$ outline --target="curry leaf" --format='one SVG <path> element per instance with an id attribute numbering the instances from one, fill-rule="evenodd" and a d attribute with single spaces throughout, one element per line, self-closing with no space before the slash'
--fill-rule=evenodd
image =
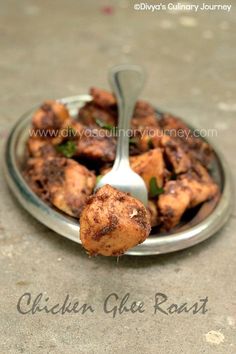
<path id="1" fill-rule="evenodd" d="M 148 146 L 149 149 L 153 149 L 154 148 L 154 144 L 153 143 L 152 138 L 149 138 L 147 142 Z"/>
<path id="2" fill-rule="evenodd" d="M 61 153 L 66 157 L 69 158 L 73 156 L 75 154 L 76 150 L 76 146 L 75 142 L 71 141 L 68 141 L 63 144 L 59 144 L 61 145 L 56 146 L 56 150 Z"/>
<path id="3" fill-rule="evenodd" d="M 163 193 L 164 191 L 164 189 L 160 187 L 158 187 L 156 179 L 156 177 L 152 177 L 150 180 L 149 184 L 150 188 L 150 196 L 153 197 L 157 196 Z"/>
<path id="4" fill-rule="evenodd" d="M 104 129 L 111 130 L 114 128 L 113 126 L 99 119 L 95 119 L 96 124 L 100 127 Z"/>
<path id="5" fill-rule="evenodd" d="M 96 178 L 96 184 L 98 184 L 102 178 L 104 176 L 100 175 L 97 175 Z"/>

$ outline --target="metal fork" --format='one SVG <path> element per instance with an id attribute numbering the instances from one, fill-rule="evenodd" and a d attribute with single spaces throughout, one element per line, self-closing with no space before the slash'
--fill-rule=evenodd
<path id="1" fill-rule="evenodd" d="M 129 161 L 129 140 L 130 124 L 135 104 L 144 84 L 144 73 L 141 67 L 136 65 L 120 65 L 111 69 L 109 76 L 109 80 L 112 90 L 116 97 L 117 101 L 119 114 L 118 123 L 118 137 L 116 155 L 115 161 L 111 171 L 101 178 L 96 187 L 96 190 L 107 184 L 111 185 L 119 190 L 129 193 L 133 196 L 141 201 L 145 205 L 147 205 L 148 195 L 146 185 L 141 177 L 131 169 Z"/>

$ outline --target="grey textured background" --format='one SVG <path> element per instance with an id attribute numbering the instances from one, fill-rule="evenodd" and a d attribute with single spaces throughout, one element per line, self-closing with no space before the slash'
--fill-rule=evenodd
<path id="1" fill-rule="evenodd" d="M 170 255 L 143 258 L 133 257 L 121 257 L 118 261 L 100 257 L 89 259 L 81 247 L 57 235 L 41 225 L 23 210 L 9 192 L 4 179 L 1 175 L 0 208 L 0 298 L 1 318 L 0 353 L 135 353 L 221 353 L 236 353 L 235 331 L 236 313 L 235 291 L 235 244 L 236 214 L 234 209 L 231 219 L 221 232 L 207 242 L 187 250 Z M 107 88 L 107 69 L 116 63 L 133 62 L 144 65 L 149 76 L 143 96 L 164 109 L 174 112 L 199 127 L 218 129 L 218 136 L 215 141 L 227 158 L 235 179 L 236 168 L 235 151 L 236 106 L 235 95 L 235 42 L 235 8 L 230 12 L 199 13 L 167 12 L 153 13 L 133 11 L 133 3 L 124 0 L 111 2 L 99 1 L 60 0 L 54 1 L 0 0 L 0 133 L 2 150 L 7 135 L 13 124 L 22 113 L 45 99 L 85 93 L 92 84 Z M 69 314 L 53 316 L 49 314 L 21 315 L 16 310 L 17 299 L 28 290 L 34 296 L 41 292 L 50 297 L 50 303 L 62 302 L 67 293 L 74 299 L 94 304 L 97 313 L 83 315 Z M 207 295 L 209 299 L 208 312 L 205 316 L 187 314 L 168 316 L 159 314 L 154 317 L 152 307 L 154 295 L 158 291 L 168 294 L 169 303 L 188 301 L 190 304 Z M 142 314 L 124 314 L 113 319 L 101 310 L 102 303 L 107 295 L 115 290 L 121 297 L 129 291 L 132 299 L 145 301 L 147 311 Z M 219 337 L 218 345 L 213 343 L 212 329 Z"/>

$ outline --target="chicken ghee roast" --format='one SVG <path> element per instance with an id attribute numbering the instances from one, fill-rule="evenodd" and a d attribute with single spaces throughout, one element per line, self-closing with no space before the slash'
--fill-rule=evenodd
<path id="1" fill-rule="evenodd" d="M 65 105 L 57 101 L 46 101 L 32 116 L 32 127 L 27 143 L 27 156 L 24 168 L 24 176 L 31 188 L 41 199 L 65 213 L 80 220 L 80 236 L 82 244 L 90 255 L 102 254 L 108 256 L 117 256 L 122 254 L 128 249 L 144 241 L 149 235 L 152 227 L 158 232 L 168 232 L 179 225 L 183 217 L 188 211 L 213 198 L 219 197 L 219 188 L 210 175 L 210 169 L 213 153 L 208 143 L 195 136 L 182 120 L 166 113 L 157 113 L 149 103 L 139 100 L 136 104 L 131 122 L 130 137 L 130 162 L 132 169 L 142 177 L 148 189 L 149 199 L 146 208 L 140 201 L 106 184 L 93 195 L 97 180 L 110 170 L 115 159 L 117 135 L 117 123 L 118 113 L 115 97 L 109 92 L 92 87 L 90 91 L 92 99 L 79 110 L 77 118 L 71 118 Z"/>

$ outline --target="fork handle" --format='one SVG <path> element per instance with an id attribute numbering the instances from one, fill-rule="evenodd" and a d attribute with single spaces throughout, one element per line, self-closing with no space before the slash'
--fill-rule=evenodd
<path id="1" fill-rule="evenodd" d="M 123 64 L 112 68 L 109 73 L 109 80 L 112 90 L 116 97 L 118 106 L 118 139 L 117 144 L 116 157 L 113 169 L 117 168 L 122 164 L 129 165 L 129 132 L 131 120 L 135 104 L 144 84 L 144 71 L 140 66 L 136 65 Z"/>

